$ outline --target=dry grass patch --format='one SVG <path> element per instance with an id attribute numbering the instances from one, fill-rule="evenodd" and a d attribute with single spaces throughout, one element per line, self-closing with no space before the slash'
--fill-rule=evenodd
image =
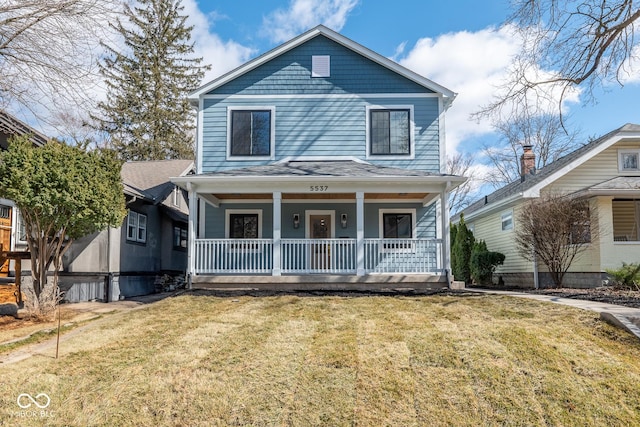
<path id="1" fill-rule="evenodd" d="M 493 296 L 373 297 L 243 297 L 237 299 L 187 295 L 168 299 L 128 314 L 116 315 L 64 343 L 62 359 L 35 357 L 0 369 L 0 421 L 12 425 L 129 425 L 133 426 L 288 425 L 402 425 L 640 425 L 640 342 L 598 320 L 595 313 L 519 299 Z M 15 400 L 20 393 L 50 395 L 52 416 L 21 417 Z"/>

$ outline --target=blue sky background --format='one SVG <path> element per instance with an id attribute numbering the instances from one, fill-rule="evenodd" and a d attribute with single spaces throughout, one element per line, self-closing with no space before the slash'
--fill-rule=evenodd
<path id="1" fill-rule="evenodd" d="M 470 0 L 435 1 L 431 0 L 405 0 L 392 2 L 367 0 L 263 0 L 259 1 L 237 0 L 182 0 L 194 26 L 194 35 L 198 52 L 213 67 L 206 80 L 211 79 L 270 49 L 318 24 L 322 24 L 458 93 L 457 98 L 448 113 L 446 126 L 448 154 L 459 152 L 480 153 L 483 144 L 492 145 L 496 140 L 489 123 L 472 121 L 468 116 L 489 101 L 494 87 L 503 75 L 510 58 L 517 50 L 516 42 L 505 32 L 497 31 L 510 12 L 507 1 L 497 0 L 481 2 Z M 564 108 L 572 115 L 571 124 L 580 130 L 583 138 L 602 135 L 628 122 L 639 123 L 640 75 L 630 76 L 623 88 L 613 83 L 598 93 L 597 104 L 585 106 L 577 93 Z M 479 155 L 475 174 L 487 173 Z"/>

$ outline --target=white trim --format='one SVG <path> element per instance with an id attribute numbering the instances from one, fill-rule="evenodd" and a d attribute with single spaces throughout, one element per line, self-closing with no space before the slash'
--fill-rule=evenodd
<path id="1" fill-rule="evenodd" d="M 204 113 L 204 99 L 200 98 L 198 105 L 197 120 L 196 124 L 197 128 L 196 135 L 196 174 L 203 170 L 203 143 L 204 125 L 203 127 L 204 119 L 203 121 Z"/>
<path id="2" fill-rule="evenodd" d="M 397 104 L 379 105 L 367 104 L 365 107 L 365 132 L 366 154 L 366 159 L 391 160 L 413 160 L 415 157 L 415 133 L 414 110 L 414 105 L 408 104 Z M 375 111 L 376 110 L 409 110 L 409 154 L 371 154 L 370 115 L 371 111 Z"/>
<path id="3" fill-rule="evenodd" d="M 317 162 L 324 161 L 352 161 L 357 163 L 371 165 L 371 163 L 354 156 L 288 156 L 284 158 L 273 163 L 276 164 L 285 164 L 289 162 L 304 161 L 312 162 L 313 161 Z"/>
<path id="4" fill-rule="evenodd" d="M 331 228 L 330 232 L 331 232 L 330 238 L 335 238 L 335 210 L 305 210 L 305 239 L 311 239 L 310 226 L 310 215 L 329 215 L 331 219 Z"/>
<path id="5" fill-rule="evenodd" d="M 329 202 L 331 203 L 342 204 L 354 203 L 354 199 L 283 199 L 282 204 L 325 204 Z M 240 203 L 249 204 L 259 204 L 272 203 L 273 199 L 243 199 L 240 198 L 236 199 L 220 199 L 220 205 L 229 204 L 236 204 Z M 368 204 L 395 203 L 423 203 L 423 199 L 415 198 L 417 199 L 366 199 L 363 203 Z M 433 203 L 435 200 L 431 200 L 429 204 Z"/>
<path id="6" fill-rule="evenodd" d="M 268 106 L 250 105 L 252 106 L 227 106 L 227 124 L 226 147 L 226 161 L 240 161 L 253 160 L 257 161 L 264 160 L 275 160 L 275 123 L 276 107 L 272 105 Z M 269 155 L 264 156 L 240 156 L 231 154 L 232 122 L 232 111 L 270 111 L 270 151 Z"/>
<path id="7" fill-rule="evenodd" d="M 262 239 L 262 229 L 263 209 L 225 209 L 225 238 L 230 239 L 230 215 L 235 214 L 258 214 L 258 239 Z"/>
<path id="8" fill-rule="evenodd" d="M 413 81 L 418 84 L 432 91 L 441 93 L 452 100 L 456 95 L 454 92 L 412 71 L 389 59 L 361 45 L 322 25 L 319 25 L 314 28 L 300 35 L 262 55 L 250 61 L 214 80 L 207 83 L 189 94 L 188 99 L 194 100 L 207 93 L 277 57 L 296 47 L 305 43 L 318 35 L 322 35 L 330 39 L 396 73 Z"/>
<path id="9" fill-rule="evenodd" d="M 500 217 L 501 231 L 504 232 L 509 232 L 514 230 L 514 220 L 513 209 L 511 209 L 501 213 Z M 506 221 L 510 221 L 510 225 L 506 229 L 505 227 L 505 223 Z"/>
<path id="10" fill-rule="evenodd" d="M 438 102 L 438 112 L 439 110 L 438 119 L 439 143 L 440 173 L 449 173 L 447 170 L 447 160 L 446 143 L 445 120 L 445 110 L 443 107 L 443 102 L 442 97 L 439 97 Z"/>
<path id="11" fill-rule="evenodd" d="M 366 93 L 362 94 L 344 93 L 331 93 L 329 94 L 278 94 L 264 95 L 258 94 L 254 95 L 236 94 L 210 94 L 202 95 L 200 99 L 209 100 L 252 100 L 263 99 L 267 100 L 274 99 L 282 99 L 286 100 L 291 99 L 367 99 L 371 98 L 386 99 L 409 98 L 442 98 L 442 95 L 438 93 Z"/>
<path id="12" fill-rule="evenodd" d="M 384 239 L 384 232 L 383 215 L 396 213 L 397 214 L 406 214 L 408 213 L 412 215 L 412 239 L 416 238 L 416 208 L 382 208 L 378 210 L 379 212 L 379 232 L 378 239 Z"/>
<path id="13" fill-rule="evenodd" d="M 618 171 L 621 173 L 629 174 L 629 173 L 633 174 L 640 173 L 640 149 L 618 149 Z M 632 154 L 636 156 L 636 168 L 627 169 L 622 167 L 624 163 L 623 160 L 623 156 L 627 154 Z"/>

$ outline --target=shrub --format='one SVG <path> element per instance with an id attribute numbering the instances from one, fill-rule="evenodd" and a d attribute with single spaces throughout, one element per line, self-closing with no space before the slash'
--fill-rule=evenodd
<path id="1" fill-rule="evenodd" d="M 607 273 L 611 276 L 612 285 L 618 288 L 633 290 L 640 290 L 639 284 L 640 282 L 640 264 L 633 263 L 629 264 L 623 262 L 621 268 L 617 269 L 606 269 Z"/>
<path id="2" fill-rule="evenodd" d="M 470 263 L 471 254 L 475 239 L 472 232 L 466 226 L 463 215 L 461 215 L 459 223 L 453 229 L 451 235 L 456 239 L 451 242 L 452 273 L 456 280 L 460 280 L 469 283 L 471 282 Z"/>
<path id="3" fill-rule="evenodd" d="M 505 255 L 501 253 L 497 252 L 488 251 L 486 244 L 482 239 L 474 244 L 470 259 L 470 274 L 474 282 L 483 285 L 492 284 L 492 275 L 498 265 L 502 265 L 505 259 Z"/>

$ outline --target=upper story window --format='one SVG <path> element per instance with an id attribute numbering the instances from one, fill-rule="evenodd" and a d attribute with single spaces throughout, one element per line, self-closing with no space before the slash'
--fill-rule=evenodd
<path id="1" fill-rule="evenodd" d="M 412 158 L 414 153 L 413 144 L 413 106 L 394 106 L 390 107 L 367 107 L 367 157 L 379 156 L 404 158 Z"/>
<path id="2" fill-rule="evenodd" d="M 275 131 L 274 127 L 275 107 L 244 107 L 240 108 L 234 107 L 228 109 L 228 145 L 227 156 L 230 160 L 239 159 L 249 159 L 253 160 L 270 159 L 274 159 L 274 149 Z"/>
<path id="3" fill-rule="evenodd" d="M 640 150 L 635 150 L 632 149 L 628 150 L 618 150 L 618 164 L 620 172 L 640 172 Z"/>
<path id="4" fill-rule="evenodd" d="M 513 222 L 513 211 L 509 211 L 504 213 L 501 215 L 501 227 L 502 231 L 505 231 L 512 230 L 514 225 Z"/>
<path id="5" fill-rule="evenodd" d="M 323 77 L 327 78 L 330 77 L 330 55 L 312 55 L 312 71 L 311 76 L 315 78 L 316 77 Z"/>
<path id="6" fill-rule="evenodd" d="M 141 243 L 146 243 L 147 229 L 147 216 L 143 214 L 133 211 L 129 211 L 127 222 L 127 240 L 129 241 Z"/>

